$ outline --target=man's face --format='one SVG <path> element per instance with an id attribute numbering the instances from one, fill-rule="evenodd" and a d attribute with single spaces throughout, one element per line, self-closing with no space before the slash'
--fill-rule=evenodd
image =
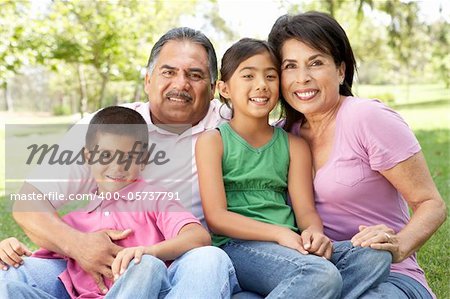
<path id="1" fill-rule="evenodd" d="M 187 124 L 196 125 L 206 114 L 208 110 L 210 101 L 214 96 L 214 86 L 210 79 L 208 59 L 206 51 L 201 45 L 188 41 L 169 41 L 163 46 L 159 55 L 156 59 L 156 63 L 151 75 L 147 74 L 145 80 L 145 90 L 151 105 L 151 114 L 152 122 L 156 124 Z"/>

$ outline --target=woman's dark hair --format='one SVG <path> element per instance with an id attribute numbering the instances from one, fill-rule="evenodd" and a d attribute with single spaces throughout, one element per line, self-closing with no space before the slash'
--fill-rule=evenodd
<path id="1" fill-rule="evenodd" d="M 94 147 L 98 140 L 98 136 L 105 133 L 123 136 L 134 137 L 136 141 L 142 142 L 142 144 L 148 144 L 149 137 L 148 136 L 148 129 L 147 124 L 143 117 L 135 110 L 129 108 L 118 106 L 111 106 L 101 110 L 94 115 L 89 124 L 85 139 L 86 148 L 91 149 Z"/>
<path id="2" fill-rule="evenodd" d="M 242 62 L 255 55 L 260 54 L 264 52 L 268 52 L 274 64 L 277 71 L 279 72 L 280 66 L 278 58 L 273 49 L 268 42 L 256 39 L 248 38 L 243 38 L 237 42 L 232 45 L 224 54 L 222 58 L 220 72 L 220 80 L 226 82 L 230 79 L 238 67 Z M 221 101 L 225 103 L 229 108 L 229 101 L 221 95 L 220 96 Z"/>
<path id="3" fill-rule="evenodd" d="M 295 15 L 283 15 L 276 21 L 272 28 L 268 38 L 269 43 L 274 49 L 281 62 L 281 51 L 282 47 L 287 40 L 294 39 L 302 42 L 315 49 L 331 56 L 338 67 L 343 63 L 345 64 L 345 76 L 343 84 L 340 85 L 339 94 L 346 96 L 352 96 L 352 86 L 354 74 L 356 70 L 356 63 L 350 43 L 344 30 L 334 18 L 325 13 L 312 11 Z M 303 114 L 294 109 L 285 101 L 284 97 L 280 94 L 281 102 L 284 112 L 286 118 L 285 129 L 290 130 L 293 124 L 304 119 Z"/>

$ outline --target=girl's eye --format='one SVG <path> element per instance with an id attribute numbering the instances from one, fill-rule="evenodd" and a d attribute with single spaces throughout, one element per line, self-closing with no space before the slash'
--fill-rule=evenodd
<path id="1" fill-rule="evenodd" d="M 275 80 L 279 77 L 277 75 L 271 74 L 266 76 L 268 77 L 267 78 L 270 80 Z"/>
<path id="2" fill-rule="evenodd" d="M 253 75 L 249 74 L 245 74 L 241 77 L 245 78 L 249 78 L 247 79 L 253 78 Z"/>

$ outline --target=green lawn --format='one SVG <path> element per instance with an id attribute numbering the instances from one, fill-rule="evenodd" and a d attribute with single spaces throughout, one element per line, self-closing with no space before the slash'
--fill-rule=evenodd
<path id="1" fill-rule="evenodd" d="M 450 93 L 441 86 L 433 85 L 416 86 L 410 92 L 410 98 L 407 102 L 403 87 L 389 86 L 360 86 L 357 90 L 357 95 L 368 97 L 383 93 L 390 93 L 400 91 L 398 98 L 393 104 L 410 125 L 420 142 L 433 178 L 448 207 L 450 204 Z M 449 284 L 450 270 L 450 231 L 448 220 L 421 249 L 418 254 L 419 263 L 425 271 L 428 281 L 438 298 L 450 298 L 450 288 Z M 30 247 L 35 248 L 14 222 L 10 215 L 9 202 L 3 197 L 0 201 L 0 239 L 15 235 L 27 243 Z M 31 122 L 56 122 L 67 123 L 67 118 L 48 118 L 31 118 Z M 0 195 L 4 187 L 4 158 L 0 162 Z M 4 131 L 0 126 L 0 157 L 4 157 Z M 423 103 L 427 98 L 429 102 Z"/>

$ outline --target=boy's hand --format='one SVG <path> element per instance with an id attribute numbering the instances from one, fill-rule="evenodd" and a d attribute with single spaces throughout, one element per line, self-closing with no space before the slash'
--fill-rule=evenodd
<path id="1" fill-rule="evenodd" d="M 319 256 L 323 257 L 329 260 L 332 254 L 333 248 L 332 244 L 329 238 L 322 233 L 305 229 L 301 235 L 303 247 L 310 253 Z"/>
<path id="2" fill-rule="evenodd" d="M 278 244 L 298 251 L 303 254 L 308 254 L 308 253 L 307 249 L 306 251 L 303 245 L 301 236 L 297 233 L 287 228 L 282 228 L 282 230 L 278 233 L 277 242 Z"/>
<path id="3" fill-rule="evenodd" d="M 32 252 L 22 243 L 15 238 L 11 237 L 0 241 L 0 267 L 2 267 L 2 270 L 7 270 L 9 266 L 19 267 L 23 262 L 22 256 L 31 256 Z"/>
<path id="4" fill-rule="evenodd" d="M 142 246 L 133 247 L 125 248 L 118 253 L 113 262 L 111 266 L 112 272 L 114 276 L 115 282 L 119 277 L 119 276 L 123 274 L 128 267 L 131 260 L 134 259 L 134 263 L 137 264 L 139 263 L 143 255 L 148 253 L 146 247 Z"/>

